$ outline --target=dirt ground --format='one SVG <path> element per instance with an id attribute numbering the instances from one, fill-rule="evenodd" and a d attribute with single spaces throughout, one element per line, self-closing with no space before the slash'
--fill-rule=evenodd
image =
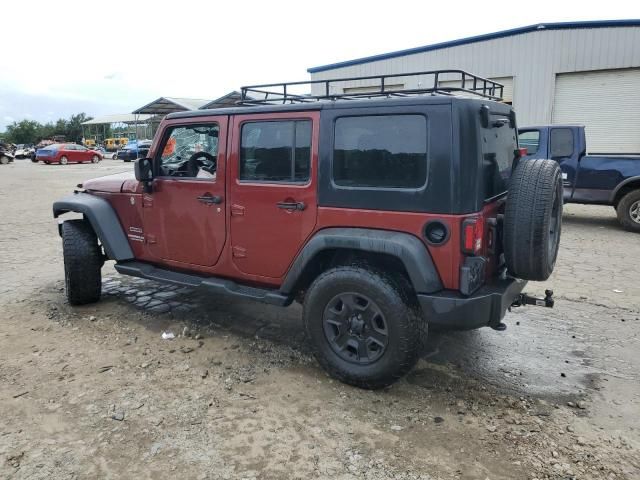
<path id="1" fill-rule="evenodd" d="M 107 159 L 98 165 L 44 166 L 21 160 L 0 169 L 0 478 L 50 479 L 107 478 L 283 479 L 287 478 L 386 479 L 640 479 L 640 268 L 640 236 L 619 229 L 612 208 L 569 205 L 565 210 L 561 251 L 554 278 L 544 284 L 529 284 L 527 292 L 539 294 L 550 286 L 556 291 L 556 309 L 530 307 L 515 310 L 506 316 L 507 332 L 489 330 L 431 335 L 424 356 L 412 373 L 389 389 L 373 392 L 355 389 L 329 379 L 306 351 L 298 306 L 282 309 L 225 298 L 208 298 L 194 291 L 118 276 L 110 264 L 104 267 L 104 300 L 83 308 L 69 306 L 64 299 L 61 245 L 51 213 L 51 203 L 88 178 L 132 169 L 131 165 Z M 160 338 L 165 330 L 177 334 L 173 341 Z"/>

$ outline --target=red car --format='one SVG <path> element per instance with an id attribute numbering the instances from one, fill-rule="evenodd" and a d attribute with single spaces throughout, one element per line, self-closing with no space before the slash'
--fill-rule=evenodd
<path id="1" fill-rule="evenodd" d="M 102 160 L 103 156 L 99 151 L 88 149 L 82 145 L 64 143 L 66 144 L 53 144 L 41 149 L 38 149 L 36 153 L 36 161 L 42 161 L 46 164 L 57 163 L 64 165 L 71 163 L 82 163 L 86 162 L 97 163 Z"/>

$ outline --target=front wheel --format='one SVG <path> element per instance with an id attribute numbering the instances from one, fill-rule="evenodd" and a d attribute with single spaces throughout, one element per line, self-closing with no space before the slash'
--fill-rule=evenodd
<path id="1" fill-rule="evenodd" d="M 5 165 L 7 165 L 9 162 L 9 158 L 5 156 L 0 156 L 0 164 Z"/>
<path id="2" fill-rule="evenodd" d="M 65 290 L 68 301 L 73 305 L 81 305 L 96 302 L 100 299 L 101 291 L 101 270 L 104 260 L 96 235 L 90 224 L 83 220 L 67 220 L 62 225 L 62 234 L 65 277 Z"/>
<path id="3" fill-rule="evenodd" d="M 635 190 L 628 193 L 621 199 L 616 208 L 617 216 L 620 223 L 626 230 L 634 232 L 640 232 L 640 190 Z"/>
<path id="4" fill-rule="evenodd" d="M 98 156 L 99 155 L 93 155 L 91 161 L 95 164 L 99 162 L 100 160 Z"/>
<path id="5" fill-rule="evenodd" d="M 386 387 L 408 373 L 418 360 L 421 348 L 426 337 L 426 324 L 419 313 L 419 309 L 398 282 L 375 270 L 363 267 L 343 266 L 331 269 L 323 273 L 313 282 L 306 295 L 303 312 L 305 328 L 315 356 L 323 368 L 332 376 L 343 382 L 362 388 L 375 389 Z"/>

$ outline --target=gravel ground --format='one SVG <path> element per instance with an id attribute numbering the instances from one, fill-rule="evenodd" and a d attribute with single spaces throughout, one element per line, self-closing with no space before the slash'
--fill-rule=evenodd
<path id="1" fill-rule="evenodd" d="M 556 291 L 556 309 L 523 308 L 506 315 L 507 332 L 487 330 L 431 335 L 423 358 L 409 376 L 387 390 L 373 392 L 358 390 L 329 379 L 306 352 L 298 306 L 282 309 L 225 298 L 211 298 L 193 291 L 120 276 L 106 264 L 103 302 L 91 306 L 71 307 L 64 300 L 60 241 L 51 214 L 51 203 L 85 179 L 132 169 L 131 165 L 108 160 L 96 165 L 45 166 L 23 161 L 0 167 L 0 304 L 2 323 L 0 334 L 0 478 L 170 478 L 507 479 L 640 479 L 640 348 L 640 272 L 633 262 L 640 256 L 640 236 L 619 229 L 612 208 L 566 205 L 560 256 L 554 277 L 544 284 L 530 284 L 527 291 L 538 294 L 550 287 Z M 162 340 L 163 331 L 175 332 L 175 340 Z"/>

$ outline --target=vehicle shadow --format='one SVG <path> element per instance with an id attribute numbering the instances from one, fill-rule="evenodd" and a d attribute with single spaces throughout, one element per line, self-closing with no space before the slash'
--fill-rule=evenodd
<path id="1" fill-rule="evenodd" d="M 580 359 L 576 361 L 567 359 L 566 342 L 571 336 L 567 330 L 557 331 L 558 321 L 548 322 L 548 309 L 529 310 L 508 314 L 506 320 L 510 325 L 506 332 L 497 332 L 487 328 L 472 331 L 430 332 L 422 353 L 422 359 L 405 380 L 420 388 L 455 388 L 456 383 L 472 381 L 504 393 L 559 399 L 584 388 L 591 369 Z M 213 295 L 191 289 L 127 277 L 105 279 L 104 296 L 120 302 L 126 302 L 145 313 L 144 327 L 159 334 L 169 327 L 177 335 L 185 326 L 206 336 L 229 333 L 249 339 L 263 339 L 294 350 L 303 355 L 311 355 L 311 350 L 306 342 L 302 318 L 302 307 L 296 303 L 287 308 L 272 306 L 226 296 Z M 545 349 L 538 348 L 544 342 Z"/>

